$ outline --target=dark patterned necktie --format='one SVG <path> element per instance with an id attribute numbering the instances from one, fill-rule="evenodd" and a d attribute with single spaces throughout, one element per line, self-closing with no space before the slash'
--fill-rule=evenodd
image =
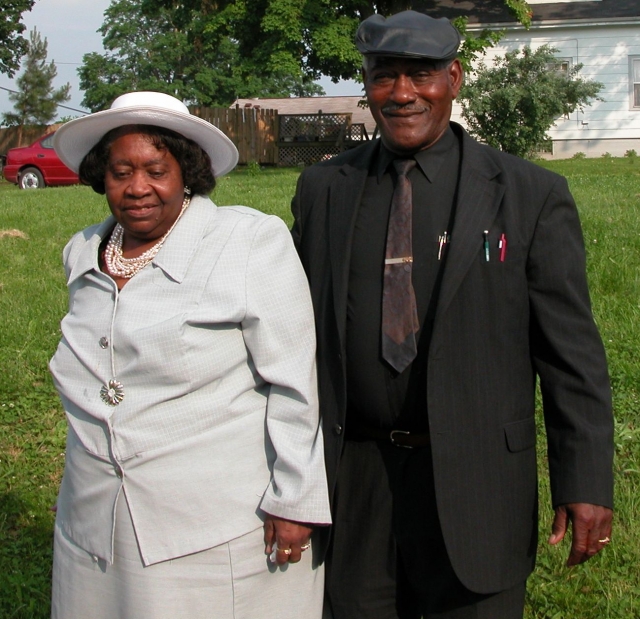
<path id="1" fill-rule="evenodd" d="M 416 164 L 415 159 L 402 159 L 393 161 L 398 176 L 392 199 L 387 238 L 385 260 L 382 309 L 382 356 L 399 374 L 416 358 L 417 348 L 415 334 L 419 328 L 416 301 L 412 283 L 412 190 L 411 183 L 407 175 Z"/>

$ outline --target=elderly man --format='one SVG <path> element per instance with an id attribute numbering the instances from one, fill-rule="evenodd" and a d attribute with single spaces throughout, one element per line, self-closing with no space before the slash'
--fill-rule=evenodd
<path id="1" fill-rule="evenodd" d="M 301 175 L 293 203 L 294 237 L 311 286 L 317 324 L 320 392 L 334 525 L 327 555 L 327 610 L 337 619 L 522 618 L 526 580 L 534 565 L 537 541 L 536 424 L 534 417 L 536 378 L 541 383 L 555 517 L 549 542 L 556 545 L 572 527 L 568 565 L 578 564 L 601 550 L 610 541 L 612 513 L 612 417 L 605 354 L 592 316 L 585 274 L 585 256 L 577 210 L 564 179 L 535 165 L 476 143 L 449 116 L 464 75 L 456 56 L 460 37 L 448 21 L 408 10 L 386 19 L 376 14 L 363 22 L 357 33 L 367 99 L 382 138 L 310 168 Z"/>

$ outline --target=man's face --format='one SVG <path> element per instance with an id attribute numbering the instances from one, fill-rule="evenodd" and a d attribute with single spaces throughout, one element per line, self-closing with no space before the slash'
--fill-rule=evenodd
<path id="1" fill-rule="evenodd" d="M 432 60 L 383 56 L 368 57 L 364 77 L 365 90 L 371 112 L 378 126 L 383 142 L 388 149 L 399 154 L 411 154 L 430 147 L 441 137 L 448 125 L 453 101 L 456 97 L 462 84 L 463 71 L 458 59 L 443 68 L 435 69 Z"/>

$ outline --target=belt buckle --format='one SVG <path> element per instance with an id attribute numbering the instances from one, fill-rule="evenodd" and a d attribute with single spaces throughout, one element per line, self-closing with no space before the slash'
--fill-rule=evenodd
<path id="1" fill-rule="evenodd" d="M 410 435 L 410 431 L 395 430 L 391 430 L 393 431 L 390 431 L 389 437 L 391 444 L 397 447 L 399 447 L 409 449 L 413 449 L 413 447 L 409 445 L 404 445 L 397 443 L 394 437 L 395 434 Z"/>

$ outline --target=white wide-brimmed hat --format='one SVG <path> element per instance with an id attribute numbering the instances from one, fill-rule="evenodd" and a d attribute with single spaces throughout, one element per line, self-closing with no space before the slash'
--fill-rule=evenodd
<path id="1" fill-rule="evenodd" d="M 108 131 L 127 125 L 150 125 L 169 129 L 193 141 L 201 147 L 210 157 L 214 176 L 219 177 L 229 172 L 236 166 L 238 159 L 238 152 L 234 144 L 225 134 L 212 124 L 190 113 L 185 104 L 176 98 L 163 93 L 142 91 L 123 94 L 115 100 L 109 109 L 67 122 L 55 133 L 53 146 L 63 163 L 73 171 L 78 172 L 81 161 Z"/>

